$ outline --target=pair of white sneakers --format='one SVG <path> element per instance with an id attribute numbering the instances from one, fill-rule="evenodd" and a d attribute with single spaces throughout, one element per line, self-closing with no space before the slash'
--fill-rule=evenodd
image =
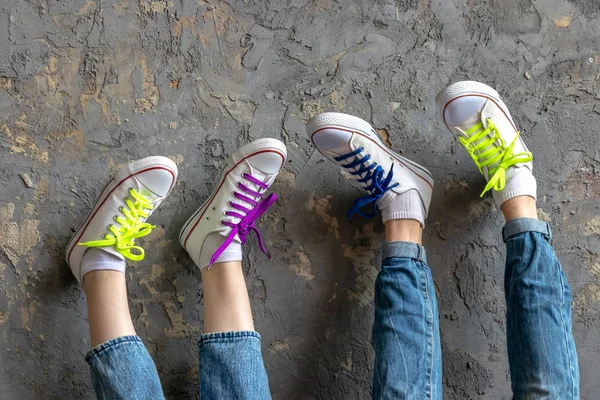
<path id="1" fill-rule="evenodd" d="M 241 260 L 241 245 L 252 230 L 257 235 L 261 249 L 268 255 L 254 222 L 277 200 L 275 194 L 265 194 L 285 164 L 287 153 L 285 145 L 277 139 L 260 139 L 242 147 L 232 154 L 213 193 L 183 226 L 178 239 L 200 269 L 208 268 L 216 262 Z M 536 196 L 535 179 L 532 174 L 532 156 L 521 139 L 507 107 L 493 88 L 478 82 L 458 82 L 444 89 L 436 98 L 443 122 L 465 147 L 488 182 L 484 192 L 492 189 L 498 208 L 505 200 L 522 195 Z M 146 220 L 171 191 L 177 178 L 177 166 L 166 157 L 150 157 L 131 163 L 107 184 L 95 205 L 68 245 L 66 260 L 76 278 L 81 282 L 84 275 L 96 267 L 81 262 L 87 249 L 98 248 L 122 260 L 140 261 L 144 256 L 144 250 L 135 244 L 135 239 L 149 234 L 153 228 Z M 422 206 L 423 220 L 427 215 L 433 189 L 433 177 L 427 169 L 391 151 L 385 146 L 369 123 L 357 117 L 339 113 L 322 113 L 308 121 L 306 131 L 311 141 L 324 156 L 340 165 L 344 173 L 356 179 L 366 192 L 350 210 L 349 216 L 355 213 L 373 217 L 377 205 L 382 210 L 403 194 L 413 190 L 417 192 Z M 372 207 L 370 212 L 363 212 L 365 206 Z"/>

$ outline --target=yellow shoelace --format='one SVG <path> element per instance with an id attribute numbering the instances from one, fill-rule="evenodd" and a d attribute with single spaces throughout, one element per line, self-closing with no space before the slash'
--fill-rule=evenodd
<path id="1" fill-rule="evenodd" d="M 105 234 L 103 240 L 90 241 L 85 243 L 78 243 L 82 246 L 93 247 L 107 247 L 114 246 L 117 251 L 126 258 L 135 261 L 139 261 L 143 259 L 145 253 L 143 248 L 135 245 L 134 240 L 149 234 L 156 227 L 140 220 L 148 217 L 148 213 L 144 210 L 152 210 L 154 207 L 152 203 L 133 188 L 129 188 L 129 193 L 134 201 L 129 198 L 124 199 L 127 208 L 121 206 L 119 210 L 125 217 L 115 216 L 114 220 L 120 225 L 118 229 L 112 224 L 107 227 L 113 235 Z M 134 249 L 136 253 L 132 252 Z"/>
<path id="2" fill-rule="evenodd" d="M 517 164 L 530 162 L 533 158 L 531 152 L 522 152 L 517 154 L 513 154 L 513 149 L 519 137 L 518 131 L 513 141 L 507 146 L 493 122 L 488 117 L 487 122 L 487 129 L 481 122 L 465 131 L 469 138 L 459 137 L 459 140 L 467 150 L 481 173 L 483 174 L 483 167 L 488 167 L 488 182 L 481 194 L 481 198 L 488 191 L 492 189 L 499 191 L 504 189 L 506 181 L 505 173 L 508 168 Z"/>

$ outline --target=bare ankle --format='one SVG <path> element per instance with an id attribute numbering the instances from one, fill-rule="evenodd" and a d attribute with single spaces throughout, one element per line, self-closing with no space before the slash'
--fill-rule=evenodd
<path id="1" fill-rule="evenodd" d="M 386 234 L 386 242 L 395 242 L 400 241 L 409 242 L 413 242 L 418 244 L 422 244 L 422 228 L 420 222 L 412 219 L 395 219 L 385 222 Z"/>
<path id="2" fill-rule="evenodd" d="M 529 196 L 520 196 L 513 198 L 506 201 L 500 207 L 505 217 L 506 222 L 510 221 L 517 218 L 529 218 L 538 219 L 536 201 L 533 197 Z"/>

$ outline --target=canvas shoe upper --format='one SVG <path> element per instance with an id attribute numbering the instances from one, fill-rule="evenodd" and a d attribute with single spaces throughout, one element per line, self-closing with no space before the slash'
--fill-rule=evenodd
<path id="1" fill-rule="evenodd" d="M 218 183 L 214 191 L 200 208 L 190 217 L 181 230 L 179 240 L 196 264 L 202 269 L 212 266 L 232 242 L 244 243 L 249 232 L 254 231 L 257 235 L 261 249 L 268 255 L 255 224 L 256 220 L 267 211 L 277 198 L 275 194 L 264 195 L 284 165 L 287 157 L 286 147 L 281 141 L 269 138 L 257 140 L 240 148 L 231 155 Z M 218 247 L 214 251 L 215 243 L 207 243 L 207 238 L 214 238 L 213 233 L 218 233 Z"/>
<path id="2" fill-rule="evenodd" d="M 322 155 L 340 165 L 343 173 L 358 181 L 368 194 L 358 199 L 348 213 L 350 219 L 354 213 L 372 218 L 376 213 L 376 205 L 384 209 L 395 196 L 415 188 L 419 194 L 422 202 L 426 217 L 431 199 L 433 187 L 433 179 L 429 171 L 423 167 L 391 151 L 385 146 L 369 123 L 357 117 L 340 113 L 327 112 L 317 115 L 307 122 L 306 131 L 309 138 Z M 361 212 L 361 208 L 372 203 L 372 211 L 368 213 Z"/>
<path id="3" fill-rule="evenodd" d="M 456 135 L 488 182 L 481 195 L 492 189 L 495 200 L 500 205 L 506 199 L 525 194 L 535 198 L 535 182 L 531 185 L 522 185 L 507 192 L 505 190 L 506 183 L 520 173 L 532 174 L 532 155 L 521 138 L 515 124 L 507 107 L 498 94 L 494 89 L 480 82 L 466 81 L 453 84 L 440 92 L 436 98 L 436 103 L 444 123 L 452 133 Z"/>
<path id="4" fill-rule="evenodd" d="M 81 261 L 86 250 L 91 247 L 97 247 L 122 259 L 138 261 L 144 258 L 144 250 L 139 246 L 135 245 L 135 239 L 148 235 L 154 227 L 145 221 L 167 196 L 173 187 L 177 177 L 177 168 L 174 162 L 165 157 L 155 156 L 135 161 L 123 168 L 108 182 L 94 206 L 67 246 L 66 253 L 66 261 L 78 281 L 82 283 Z"/>

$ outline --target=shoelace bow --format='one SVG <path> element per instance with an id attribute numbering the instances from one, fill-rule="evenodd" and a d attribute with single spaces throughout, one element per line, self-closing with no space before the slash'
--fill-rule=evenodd
<path id="1" fill-rule="evenodd" d="M 517 132 L 513 141 L 507 147 L 505 141 L 501 138 L 500 133 L 495 125 L 489 117 L 487 120 L 488 127 L 485 129 L 482 122 L 465 131 L 469 138 L 459 137 L 459 141 L 464 145 L 482 174 L 484 166 L 488 168 L 488 182 L 480 196 L 481 198 L 488 191 L 492 189 L 499 191 L 504 189 L 506 182 L 506 170 L 510 167 L 514 165 L 531 161 L 533 157 L 531 152 L 512 153 L 521 132 Z M 501 146 L 494 144 L 497 140 Z M 478 155 L 474 153 L 481 151 Z M 489 134 L 493 132 L 493 136 Z"/>
<path id="2" fill-rule="evenodd" d="M 251 205 L 252 209 L 240 204 L 229 201 L 229 206 L 238 211 L 227 211 L 224 215 L 240 219 L 238 223 L 223 220 L 221 223 L 232 228 L 230 232 L 225 240 L 212 256 L 210 260 L 209 268 L 214 264 L 219 257 L 238 235 L 242 244 L 246 243 L 246 235 L 252 231 L 256 234 L 261 251 L 266 254 L 269 259 L 271 258 L 270 254 L 265 248 L 259 231 L 255 226 L 255 221 L 259 219 L 278 198 L 273 192 L 262 200 L 263 195 L 238 181 L 237 186 L 243 194 L 237 191 L 233 193 L 234 197 Z M 243 173 L 242 177 L 262 189 L 268 189 L 268 185 L 247 173 Z M 254 199 L 262 199 L 260 202 Z"/>
<path id="3" fill-rule="evenodd" d="M 354 161 L 347 164 L 340 164 L 343 168 L 348 169 L 350 174 L 356 177 L 357 181 L 362 184 L 371 181 L 371 182 L 365 189 L 371 194 L 358 198 L 348 212 L 348 217 L 350 221 L 355 213 L 365 217 L 375 217 L 377 210 L 377 201 L 388 191 L 400 184 L 396 183 L 390 186 L 393 176 L 393 171 L 394 165 L 392 164 L 389 173 L 384 177 L 385 172 L 383 168 L 375 163 L 366 166 L 366 162 L 370 160 L 371 156 L 367 154 L 361 158 L 360 155 L 364 150 L 363 146 L 351 152 L 335 158 L 336 162 L 341 162 L 353 157 L 355 157 Z M 360 211 L 361 208 L 372 203 L 373 205 L 373 211 L 367 214 Z M 361 174 L 365 174 L 363 178 Z M 358 169 L 354 170 L 357 166 Z"/>
<path id="4" fill-rule="evenodd" d="M 129 188 L 129 193 L 134 201 L 129 198 L 124 199 L 126 207 L 120 207 L 119 210 L 124 217 L 118 215 L 113 218 L 119 225 L 118 229 L 112 224 L 107 227 L 113 235 L 105 234 L 102 240 L 91 241 L 84 243 L 78 243 L 82 246 L 93 247 L 107 247 L 114 246 L 117 251 L 126 258 L 135 261 L 139 261 L 143 259 L 145 253 L 143 248 L 135 245 L 134 240 L 149 234 L 156 227 L 140 220 L 148 218 L 148 213 L 144 210 L 152 210 L 154 207 L 153 203 L 147 199 L 133 188 Z M 132 252 L 134 249 L 137 253 Z"/>

